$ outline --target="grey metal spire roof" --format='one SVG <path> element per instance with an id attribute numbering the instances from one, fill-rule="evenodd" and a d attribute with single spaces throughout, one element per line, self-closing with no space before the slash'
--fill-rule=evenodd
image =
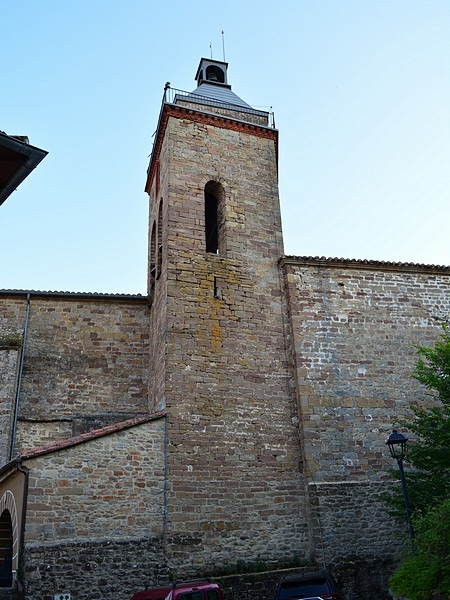
<path id="1" fill-rule="evenodd" d="M 228 84 L 228 79 L 227 75 L 228 63 L 212 59 L 201 58 L 195 77 L 198 87 L 191 93 L 193 94 L 209 98 L 222 104 L 229 104 L 247 108 L 253 108 L 231 91 L 231 85 Z"/>
<path id="2" fill-rule="evenodd" d="M 231 90 L 229 86 L 219 85 L 212 83 L 203 82 L 190 94 L 206 97 L 222 103 L 235 105 L 247 108 L 253 108 L 240 98 L 233 92 Z"/>

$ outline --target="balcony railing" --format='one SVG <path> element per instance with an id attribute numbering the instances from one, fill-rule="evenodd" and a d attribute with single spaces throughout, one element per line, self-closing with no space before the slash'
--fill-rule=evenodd
<path id="1" fill-rule="evenodd" d="M 262 111 L 240 105 L 222 101 L 196 93 L 188 92 L 173 88 L 166 84 L 163 99 L 163 103 L 176 104 L 178 101 L 191 102 L 224 110 L 233 110 L 243 114 L 247 114 L 256 117 L 267 118 L 268 126 L 272 128 L 275 128 L 274 114 L 272 110 L 266 111 Z"/>

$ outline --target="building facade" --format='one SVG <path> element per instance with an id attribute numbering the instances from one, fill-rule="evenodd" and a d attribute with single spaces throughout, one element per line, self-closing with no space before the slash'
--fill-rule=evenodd
<path id="1" fill-rule="evenodd" d="M 145 584 L 158 584 L 168 579 L 233 571 L 233 566 L 259 563 L 273 569 L 308 564 L 332 567 L 350 599 L 380 598 L 387 593 L 387 578 L 398 557 L 398 543 L 382 497 L 392 485 L 384 442 L 395 422 L 407 413 L 411 404 L 426 401 L 424 393 L 410 375 L 415 359 L 414 344 L 434 343 L 449 312 L 449 268 L 443 267 L 284 256 L 277 179 L 278 134 L 268 113 L 254 110 L 230 90 L 225 62 L 202 59 L 196 75 L 197 87 L 191 94 L 166 87 L 145 187 L 150 199 L 148 296 L 0 291 L 0 437 L 1 441 L 0 510 L 3 532 L 0 542 L 0 559 L 7 584 L 20 579 L 28 598 L 129 596 Z"/>

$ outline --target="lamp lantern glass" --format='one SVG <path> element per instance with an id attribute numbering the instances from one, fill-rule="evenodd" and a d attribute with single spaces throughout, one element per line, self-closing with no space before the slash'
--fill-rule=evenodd
<path id="1" fill-rule="evenodd" d="M 389 448 L 391 455 L 394 459 L 398 461 L 402 461 L 405 455 L 406 451 L 406 446 L 409 439 L 402 434 L 397 432 L 397 430 L 393 430 L 386 442 Z"/>

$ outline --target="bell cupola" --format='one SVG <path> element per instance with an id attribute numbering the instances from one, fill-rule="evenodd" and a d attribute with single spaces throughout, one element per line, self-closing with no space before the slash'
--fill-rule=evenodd
<path id="1" fill-rule="evenodd" d="M 226 86 L 231 89 L 227 81 L 227 73 L 228 63 L 225 62 L 202 58 L 196 73 L 195 80 L 198 86 L 202 85 L 204 83 L 223 86 Z"/>
<path id="2" fill-rule="evenodd" d="M 201 58 L 195 78 L 198 87 L 189 96 L 195 95 L 199 97 L 208 98 L 226 105 L 238 107 L 243 107 L 252 110 L 251 106 L 244 101 L 231 91 L 231 85 L 229 85 L 227 75 L 228 63 L 211 59 Z"/>

